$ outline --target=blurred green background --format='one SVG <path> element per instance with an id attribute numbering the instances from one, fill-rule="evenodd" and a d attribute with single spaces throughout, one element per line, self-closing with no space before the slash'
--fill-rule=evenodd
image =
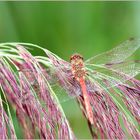
<path id="1" fill-rule="evenodd" d="M 97 54 L 105 51 L 110 49 L 119 44 L 123 41 L 131 37 L 140 36 L 140 2 L 49 2 L 0 2 L 0 42 L 28 42 L 32 43 L 37 44 L 48 49 L 61 57 L 66 60 L 69 60 L 70 55 L 76 52 L 81 53 L 86 59 Z M 77 104 L 73 101 L 69 101 L 62 104 L 65 111 L 66 115 L 70 122 L 71 126 L 75 133 L 78 138 L 90 138 L 88 130 L 85 119 L 82 116 Z M 42 55 L 40 53 L 35 51 L 36 55 Z"/>

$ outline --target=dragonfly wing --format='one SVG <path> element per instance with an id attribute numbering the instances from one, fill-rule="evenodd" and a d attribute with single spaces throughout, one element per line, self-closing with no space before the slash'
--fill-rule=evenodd
<path id="1" fill-rule="evenodd" d="M 130 56 L 138 49 L 140 48 L 140 39 L 129 39 L 118 46 L 109 51 L 106 52 L 98 55 L 89 59 L 86 61 L 84 62 L 88 65 L 89 64 L 113 64 L 122 62 Z"/>
<path id="2" fill-rule="evenodd" d="M 113 65 L 105 65 L 101 67 L 102 66 L 98 67 L 98 66 L 87 67 L 88 75 L 90 77 L 91 77 L 99 83 L 104 86 L 105 89 L 108 89 L 112 87 L 116 86 L 120 84 L 128 84 L 128 80 L 129 80 L 134 77 L 138 74 L 140 73 L 140 61 L 128 61 L 130 62 L 125 62 Z"/>
<path id="3" fill-rule="evenodd" d="M 114 71 L 122 75 L 126 75 L 130 77 L 134 77 L 138 74 L 140 73 L 140 60 L 134 60 L 132 61 L 127 61 L 120 63 L 113 65 L 115 64 L 111 65 L 104 65 L 104 67 L 108 70 Z"/>
<path id="4" fill-rule="evenodd" d="M 61 78 L 62 78 L 64 83 L 59 84 L 59 80 L 57 76 L 53 76 L 56 74 L 54 72 L 50 72 L 47 68 L 47 71 L 49 75 L 49 77 L 45 75 L 44 75 L 48 81 L 48 82 L 50 85 L 52 89 L 56 95 L 60 103 L 65 103 L 63 102 L 69 101 L 75 98 L 81 94 L 80 88 L 78 84 L 79 83 L 72 84 L 66 80 L 63 72 L 59 72 L 61 73 Z M 24 70 L 17 71 L 15 72 L 15 76 L 22 75 L 22 77 L 27 78 L 25 79 L 30 81 L 29 82 L 30 89 L 34 90 L 34 92 L 38 93 L 39 91 L 39 86 L 36 78 L 34 74 L 31 70 L 32 69 L 22 69 Z M 21 99 L 22 101 L 23 100 L 27 99 L 25 97 L 22 99 L 22 96 Z M 72 83 L 73 83 L 77 81 L 72 81 Z M 78 88 L 75 88 L 76 87 Z"/>
<path id="5" fill-rule="evenodd" d="M 65 67 L 63 70 L 63 67 L 58 67 L 60 68 L 54 70 L 57 72 L 55 72 L 57 79 L 58 77 L 58 82 L 56 83 L 58 83 L 55 90 L 60 102 L 64 102 L 74 98 L 80 95 L 81 94 L 81 90 L 79 89 L 81 89 L 79 84 L 73 77 L 70 69 L 67 69 L 67 73 Z"/>
<path id="6" fill-rule="evenodd" d="M 51 62 L 52 67 L 50 68 L 50 72 L 47 72 L 50 77 L 51 80 L 48 81 L 55 91 L 55 93 L 56 93 L 58 97 L 60 102 L 64 102 L 71 99 L 76 97 L 80 94 L 82 93 L 78 90 L 80 89 L 78 84 L 74 81 L 71 71 L 71 64 L 65 61 L 53 54 L 48 53 L 46 52 L 49 57 L 49 58 Z M 52 82 L 56 84 L 55 85 L 54 87 L 50 81 L 54 81 Z"/>
<path id="7" fill-rule="evenodd" d="M 59 102 L 62 103 L 69 101 L 77 97 L 81 94 L 80 88 L 78 89 L 79 91 L 73 89 L 73 92 L 68 89 L 71 89 L 71 87 L 67 87 L 67 88 L 61 86 L 61 85 L 58 84 L 52 87 L 52 88 L 58 98 Z"/>

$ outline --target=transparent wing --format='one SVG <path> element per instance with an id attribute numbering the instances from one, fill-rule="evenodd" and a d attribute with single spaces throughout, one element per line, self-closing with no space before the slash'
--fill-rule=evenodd
<path id="1" fill-rule="evenodd" d="M 97 90 L 97 92 L 101 92 L 103 90 L 107 90 L 111 88 L 120 84 L 128 84 L 128 80 L 129 80 L 134 77 L 138 74 L 140 73 L 140 61 L 126 61 L 128 62 L 123 62 L 115 64 L 105 65 L 95 65 L 93 64 L 86 67 L 87 71 L 87 76 L 86 80 L 87 92 L 90 93 L 95 93 Z M 50 76 L 52 76 L 48 83 L 50 83 L 58 98 L 61 103 L 71 100 L 80 95 L 81 95 L 81 88 L 77 82 L 72 78 L 72 76 L 70 68 L 67 68 L 59 66 L 59 68 L 56 68 L 54 73 L 53 74 L 49 73 Z M 89 77 L 90 77 L 95 80 L 97 84 L 95 84 L 89 87 L 89 83 L 90 81 Z M 54 81 L 52 82 L 51 83 L 51 78 Z M 102 88 L 100 86 L 101 84 L 104 88 Z M 57 74 L 57 76 L 54 75 Z"/>
<path id="2" fill-rule="evenodd" d="M 85 60 L 86 65 L 91 64 L 113 64 L 122 62 L 130 56 L 138 49 L 140 48 L 140 39 L 129 39 L 118 46 L 109 51 L 106 52 L 98 55 L 89 59 L 86 62 Z"/>
<path id="3" fill-rule="evenodd" d="M 81 94 L 81 89 L 79 84 L 73 77 L 70 69 L 68 67 L 67 71 L 65 67 L 63 71 L 63 67 L 59 67 L 59 69 L 55 70 L 56 75 L 55 78 L 56 76 L 58 80 L 56 81 L 59 81 L 55 83 L 58 83 L 54 85 L 56 86 L 52 86 L 60 102 L 62 103 L 70 100 L 73 99 Z"/>
<path id="4" fill-rule="evenodd" d="M 118 64 L 106 65 L 98 66 L 100 65 L 91 65 L 87 67 L 88 77 L 90 77 L 92 78 L 102 85 L 104 85 L 104 88 L 107 89 L 111 88 L 112 87 L 116 86 L 120 84 L 128 84 L 128 80 L 129 80 L 134 77 L 138 74 L 140 73 L 140 61 L 130 61 L 126 62 L 123 62 Z"/>
<path id="5" fill-rule="evenodd" d="M 81 94 L 80 88 L 78 83 L 72 78 L 67 75 L 66 74 L 63 70 L 62 72 L 63 67 L 59 66 L 61 67 L 56 71 L 59 71 L 59 76 L 56 75 L 57 72 L 52 71 L 49 69 L 48 69 L 45 71 L 43 71 L 44 76 L 47 78 L 48 82 L 58 98 L 60 103 L 63 103 L 72 99 L 73 99 Z M 33 90 L 38 93 L 39 93 L 39 86 L 37 82 L 37 80 L 35 76 L 31 70 L 32 69 L 23 69 L 14 73 L 16 74 L 14 75 L 22 74 L 30 81 L 30 85 Z M 24 99 L 20 99 L 22 100 L 26 100 L 27 97 L 22 98 Z M 69 82 L 68 80 L 67 78 L 69 78 Z M 47 71 L 47 75 L 46 73 Z"/>
<path id="6" fill-rule="evenodd" d="M 87 67 L 86 66 L 87 72 L 87 76 L 86 81 L 87 91 L 90 95 L 90 93 L 95 94 L 96 92 L 100 92 L 103 90 L 108 89 L 112 87 L 116 86 L 120 84 L 126 84 L 128 80 L 140 73 L 140 61 L 131 61 L 127 62 L 113 65 L 107 65 L 101 66 L 95 65 L 91 65 Z M 56 95 L 61 103 L 71 100 L 80 95 L 81 95 L 81 88 L 77 82 L 73 79 L 69 72 L 67 72 L 63 71 L 63 67 L 60 67 L 57 71 L 59 72 L 52 72 L 48 70 L 47 71 L 48 75 L 50 76 L 48 80 L 52 88 L 56 94 Z M 24 73 L 25 76 L 33 80 L 31 82 L 32 87 L 37 87 L 37 85 L 38 85 L 34 79 L 36 79 L 35 78 L 31 71 L 27 69 L 21 72 Z M 93 81 L 95 81 L 93 85 L 91 86 L 89 86 L 90 78 L 95 80 Z M 59 74 L 59 76 L 55 76 L 55 74 Z M 66 69 L 69 71 L 70 71 L 70 69 Z M 102 87 L 99 86 L 102 85 Z M 99 84 L 94 84 L 97 83 Z"/>
<path id="7" fill-rule="evenodd" d="M 95 94 L 96 92 L 100 92 L 103 90 L 107 90 L 115 86 L 122 84 L 129 84 L 129 80 L 134 77 L 138 74 L 140 73 L 140 61 L 127 61 L 129 62 L 124 62 L 116 64 L 108 65 L 101 65 L 103 66 L 95 65 L 88 65 L 90 66 L 86 67 L 87 73 L 86 83 L 87 89 L 87 91 L 90 95 L 90 93 Z M 74 98 L 80 95 L 81 95 L 81 88 L 75 85 L 73 81 L 71 82 L 65 79 L 66 76 L 63 76 L 63 72 L 60 73 L 62 74 L 61 76 L 64 80 L 65 86 L 63 86 L 63 89 L 61 86 L 57 87 L 57 92 L 56 90 L 57 95 L 61 102 L 64 102 Z M 63 92 L 66 92 L 65 88 L 66 90 L 67 88 L 70 92 L 70 88 L 71 90 L 72 88 L 70 96 Z M 90 86 L 90 78 L 94 79 L 95 83 Z M 72 82 L 73 84 L 73 85 L 71 84 Z M 99 84 L 94 84 L 97 83 Z M 101 86 L 102 84 L 102 88 Z M 78 88 L 75 88 L 76 87 Z"/>
<path id="8" fill-rule="evenodd" d="M 80 86 L 78 90 L 77 88 L 77 90 L 73 89 L 73 93 L 71 94 L 70 92 L 72 91 L 70 91 L 67 92 L 66 88 L 63 87 L 59 85 L 54 84 L 56 85 L 52 86 L 53 89 L 55 93 L 58 98 L 60 103 L 64 103 L 68 101 L 70 101 L 80 95 L 81 93 Z M 67 87 L 69 90 L 71 88 L 69 84 L 69 87 Z M 69 95 L 68 93 L 69 92 Z"/>

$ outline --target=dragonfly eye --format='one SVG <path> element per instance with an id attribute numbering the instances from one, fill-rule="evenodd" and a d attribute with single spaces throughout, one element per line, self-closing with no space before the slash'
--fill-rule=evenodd
<path id="1" fill-rule="evenodd" d="M 83 57 L 79 54 L 75 54 L 70 57 L 70 61 L 78 59 L 82 59 L 83 61 Z"/>
<path id="2" fill-rule="evenodd" d="M 81 55 L 80 58 L 81 59 L 83 60 L 83 57 Z"/>

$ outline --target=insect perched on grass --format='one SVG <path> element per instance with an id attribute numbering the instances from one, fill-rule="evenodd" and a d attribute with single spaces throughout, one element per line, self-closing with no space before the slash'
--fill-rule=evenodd
<path id="1" fill-rule="evenodd" d="M 140 39 L 130 39 L 109 51 L 98 55 L 83 61 L 83 57 L 79 54 L 75 54 L 70 57 L 70 62 L 65 61 L 49 51 L 38 46 L 35 46 L 41 49 L 47 54 L 47 58 L 40 56 L 34 57 L 36 62 L 43 64 L 43 71 L 42 73 L 54 91 L 59 97 L 59 101 L 62 102 L 76 97 L 76 98 L 80 104 L 80 106 L 90 125 L 94 126 L 98 129 L 98 133 L 102 134 L 101 138 L 124 138 L 124 132 L 121 128 L 119 121 L 120 115 L 125 122 L 129 122 L 128 128 L 128 132 L 133 136 L 138 133 L 132 118 L 129 115 L 128 111 L 130 110 L 135 119 L 139 122 L 140 118 L 138 108 L 139 110 L 140 105 L 139 101 L 140 97 L 140 93 L 138 84 L 134 86 L 134 77 L 140 73 L 140 60 L 132 60 L 128 58 L 136 52 L 140 47 Z M 39 68 L 35 69 L 37 67 L 31 58 L 30 62 L 28 57 L 24 55 L 27 65 L 33 67 L 28 70 L 25 70 L 29 68 L 26 66 L 20 69 L 30 82 L 33 88 L 36 87 L 35 91 L 40 92 L 40 88 L 41 84 L 37 77 L 41 72 Z M 54 81 L 57 85 L 57 89 L 53 88 L 52 84 Z M 61 92 L 63 88 L 66 91 L 68 96 L 64 96 L 64 92 Z M 32 44 L 21 44 L 22 45 L 33 46 Z M 124 104 L 129 109 L 123 109 Z M 134 89 L 136 94 L 131 94 Z M 127 91 L 131 89 L 131 93 Z M 138 138 L 137 135 L 135 135 L 135 138 Z M 30 74 L 27 72 L 31 70 Z M 124 117 L 127 116 L 128 120 Z M 95 134 L 93 137 L 98 135 L 94 133 Z M 45 71 L 45 67 L 48 69 Z M 32 79 L 29 77 L 35 77 Z M 36 80 L 34 83 L 34 79 Z"/>
<path id="2" fill-rule="evenodd" d="M 109 51 L 98 55 L 91 58 L 83 62 L 83 57 L 79 54 L 75 54 L 70 57 L 70 63 L 67 62 L 59 58 L 52 54 L 47 53 L 52 62 L 53 68 L 55 72 L 55 77 L 51 78 L 54 80 L 55 78 L 59 79 L 59 82 L 61 85 L 58 91 L 60 101 L 67 100 L 73 98 L 82 96 L 85 108 L 85 114 L 92 125 L 95 120 L 93 113 L 96 109 L 93 104 L 93 101 L 96 96 L 101 96 L 101 101 L 98 102 L 99 104 L 103 102 L 104 99 L 105 103 L 107 99 L 102 98 L 104 97 L 103 93 L 109 94 L 109 93 L 111 89 L 117 87 L 117 89 L 120 85 L 129 87 L 131 86 L 130 82 L 134 77 L 140 73 L 140 61 L 138 60 L 126 60 L 135 52 L 140 48 L 140 40 L 138 39 L 130 39 Z M 68 91 L 69 95 L 65 97 L 60 91 L 61 91 L 62 87 L 67 91 Z M 115 97 L 114 98 L 111 94 L 108 96 L 112 96 L 112 98 L 116 101 Z M 115 96 L 115 92 L 114 95 Z"/>
<path id="3" fill-rule="evenodd" d="M 90 105 L 89 95 L 96 92 L 100 93 L 103 91 L 107 90 L 120 84 L 124 84 L 123 85 L 127 84 L 128 80 L 129 80 L 135 76 L 140 72 L 140 65 L 139 61 L 130 61 L 132 60 L 125 61 L 128 57 L 132 55 L 134 52 L 140 48 L 140 40 L 138 39 L 129 39 L 118 46 L 107 52 L 100 54 L 89 59 L 84 62 L 83 61 L 83 57 L 79 54 L 75 54 L 70 57 L 70 63 L 67 62 L 58 57 L 56 57 L 53 53 L 47 52 L 46 52 L 52 63 L 53 74 L 51 74 L 52 78 L 48 80 L 51 84 L 51 81 L 58 82 L 58 79 L 61 85 L 61 86 L 58 93 L 56 94 L 59 96 L 60 102 L 74 98 L 78 96 L 82 93 L 82 95 L 84 98 L 87 115 L 91 123 L 93 123 L 93 120 L 92 109 Z M 66 97 L 61 93 L 62 87 L 71 93 L 67 96 Z M 28 75 L 28 71 L 26 67 L 25 66 L 24 71 L 21 67 L 22 70 L 25 74 L 27 76 L 33 77 L 30 71 Z M 43 59 L 38 57 L 38 60 L 42 62 Z M 35 81 L 31 83 L 35 83 L 37 89 L 37 85 Z M 77 79 L 74 82 L 73 79 Z M 73 88 L 76 87 L 77 85 L 77 88 Z"/>
<path id="4" fill-rule="evenodd" d="M 74 77 L 79 83 L 81 87 L 82 91 L 82 94 L 84 98 L 85 106 L 87 114 L 88 117 L 91 124 L 93 124 L 93 120 L 92 107 L 90 105 L 89 98 L 86 87 L 85 80 L 86 70 L 85 72 L 83 58 L 80 54 L 75 54 L 71 56 L 70 61 L 71 61 L 72 73 Z"/>

